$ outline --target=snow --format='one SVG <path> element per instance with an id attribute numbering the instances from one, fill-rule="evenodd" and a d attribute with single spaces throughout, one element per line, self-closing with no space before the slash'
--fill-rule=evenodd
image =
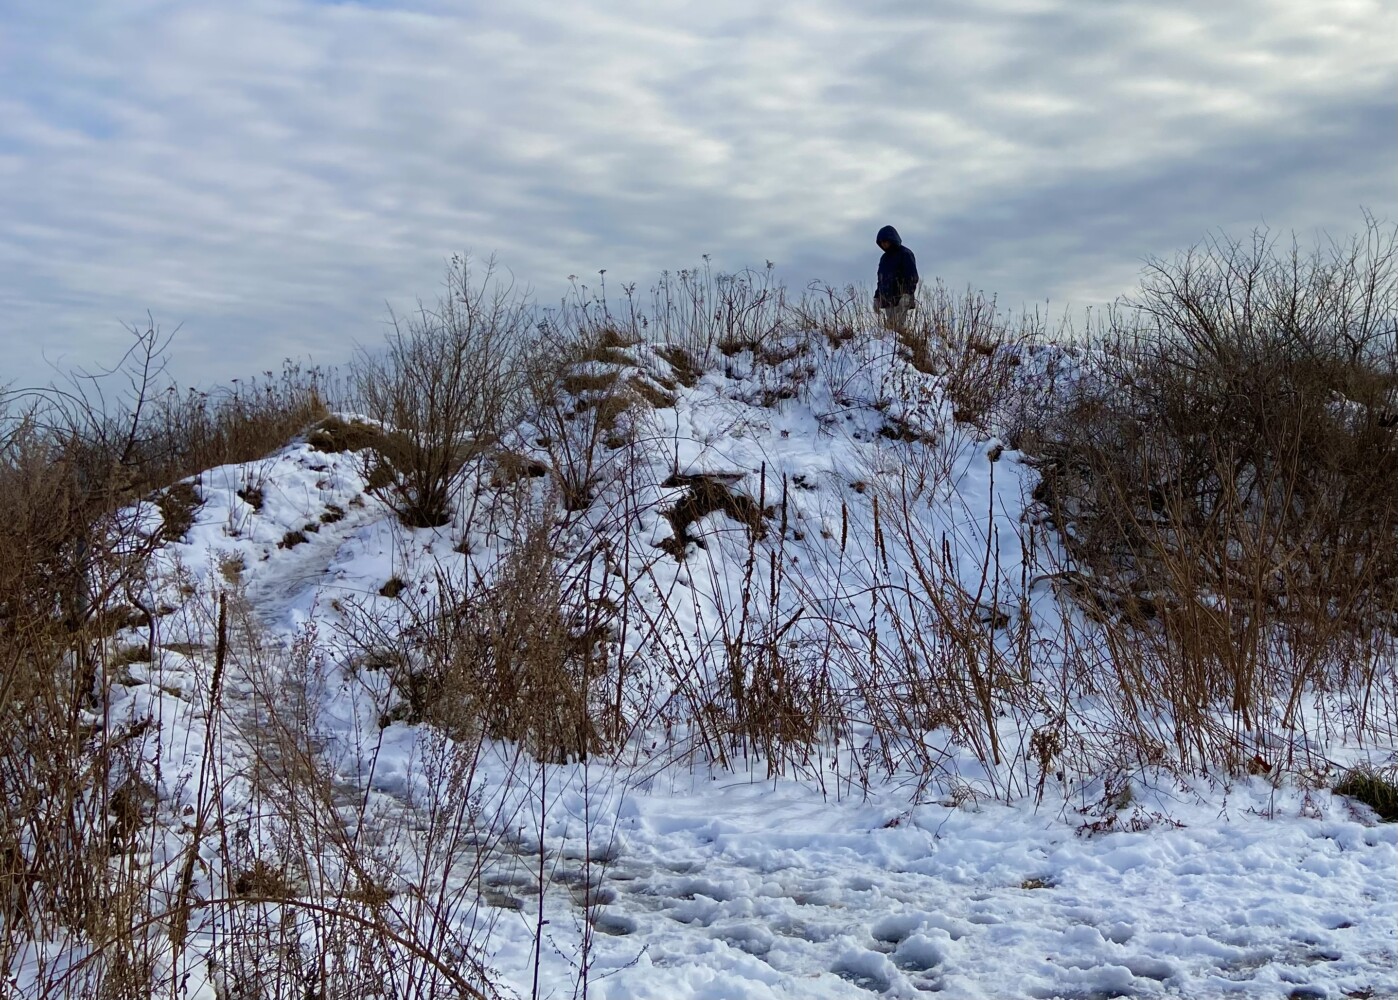
<path id="1" fill-rule="evenodd" d="M 616 761 L 537 763 L 515 746 L 487 741 L 476 764 L 472 821 L 490 836 L 446 860 L 426 854 L 427 816 L 465 807 L 452 791 L 450 743 L 422 726 L 380 723 L 390 697 L 386 672 L 364 669 L 349 635 L 366 624 L 400 636 L 445 580 L 486 573 L 512 541 L 483 507 L 468 530 L 406 530 L 366 491 L 359 459 L 295 444 L 261 462 L 204 472 L 196 527 L 161 552 L 153 596 L 177 610 L 157 623 L 157 662 L 131 665 L 129 683 L 112 690 L 112 717 L 155 720 L 145 751 L 158 773 L 163 815 L 186 818 L 218 796 L 221 816 L 242 819 L 254 853 L 286 831 L 257 819 L 266 802 L 253 761 L 270 712 L 304 716 L 348 827 L 369 841 L 390 885 L 435 886 L 452 932 L 480 947 L 500 986 L 529 996 L 537 961 L 541 996 L 573 993 L 585 944 L 592 998 L 1105 997 L 1398 996 L 1398 829 L 1317 784 L 1133 766 L 1036 781 L 1024 768 L 1025 717 L 996 720 L 997 736 L 1017 762 L 988 768 L 943 729 L 911 734 L 885 770 L 869 730 L 773 777 L 766 759 L 738 754 L 724 768 L 695 753 L 667 752 L 655 732 L 640 732 Z M 1055 630 L 1068 614 L 1045 579 L 1054 542 L 1024 514 L 1035 473 L 998 439 L 952 421 L 948 399 L 876 337 L 780 367 L 740 355 L 641 420 L 638 468 L 625 483 L 609 482 L 567 530 L 637 551 L 636 594 L 670 639 L 675 666 L 645 679 L 642 697 L 673 701 L 677 742 L 684 729 L 684 667 L 704 668 L 746 586 L 756 591 L 764 629 L 788 624 L 790 641 L 815 649 L 831 629 L 863 630 L 879 616 L 875 585 L 929 575 L 969 609 L 1006 618 L 1001 654 L 1014 669 L 1027 648 L 1008 637 L 1032 624 L 1043 660 L 1022 668 L 1052 670 Z M 753 543 L 745 528 L 720 513 L 700 519 L 684 561 L 657 553 L 673 529 L 661 514 L 684 490 L 661 485 L 671 472 L 723 474 L 746 496 L 784 504 L 788 532 Z M 228 987 L 206 959 L 221 947 L 218 927 L 202 924 L 186 951 L 189 997 L 213 997 Z M 210 674 L 218 592 L 232 594 L 235 657 L 216 697 Z M 874 522 L 871 487 L 893 471 L 908 472 L 903 492 L 876 494 L 912 513 L 906 533 Z M 1384 760 L 1393 747 L 1361 747 L 1341 733 L 1317 757 Z M 201 891 L 213 894 L 227 874 L 211 848 L 199 873 Z M 174 821 L 152 859 L 175 870 L 182 842 Z M 921 628 L 928 610 L 912 597 L 897 606 L 905 624 Z M 800 375 L 806 382 L 795 398 L 770 402 L 765 394 Z M 773 593 L 766 566 L 773 557 L 789 570 L 789 582 Z M 663 361 L 638 347 L 638 371 L 663 375 Z M 220 748 L 215 775 L 199 768 L 208 738 Z M 406 583 L 407 600 L 379 596 L 391 577 Z M 879 434 L 891 425 L 921 440 L 910 445 Z M 530 455 L 536 429 L 524 428 L 516 445 Z M 618 516 L 621 494 L 632 497 L 634 515 Z M 933 759 L 935 774 L 905 765 Z M 326 859 L 325 877 L 348 877 Z"/>

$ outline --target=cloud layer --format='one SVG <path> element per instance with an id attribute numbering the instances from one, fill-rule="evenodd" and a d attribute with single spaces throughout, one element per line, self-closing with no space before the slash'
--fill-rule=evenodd
<path id="1" fill-rule="evenodd" d="M 1007 302 L 1097 303 L 1129 289 L 1144 255 L 1169 253 L 1218 228 L 1350 232 L 1362 208 L 1398 217 L 1396 12 L 1385 0 L 1231 0 L 1163 5 L 1132 0 L 953 0 L 925 5 L 887 2 L 626 0 L 330 3 L 305 0 L 143 0 L 0 3 L 0 382 L 40 376 L 45 360 L 109 361 L 125 339 L 121 322 L 182 323 L 175 368 L 186 379 L 223 379 L 303 354 L 332 364 L 379 335 L 389 305 L 435 294 L 444 258 L 460 250 L 491 254 L 545 298 L 561 293 L 571 273 L 640 282 L 709 254 L 721 269 L 775 262 L 788 282 L 866 280 L 875 263 L 874 230 L 895 222 L 929 274 L 999 292 Z"/>

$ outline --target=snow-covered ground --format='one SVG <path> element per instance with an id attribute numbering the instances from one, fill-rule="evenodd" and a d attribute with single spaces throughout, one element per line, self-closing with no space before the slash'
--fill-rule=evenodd
<path id="1" fill-rule="evenodd" d="M 358 458 L 296 444 L 261 462 L 203 473 L 195 528 L 160 553 L 154 598 L 176 610 L 158 621 L 155 662 L 134 664 L 113 694 L 112 717 L 155 720 L 144 748 L 169 833 L 152 857 L 175 874 L 192 817 L 218 792 L 220 815 L 247 836 L 249 857 L 288 848 L 255 774 L 258 734 L 277 711 L 300 720 L 338 797 L 331 805 L 400 900 L 434 886 L 446 921 L 476 948 L 506 991 L 573 996 L 587 964 L 588 994 L 596 998 L 945 997 L 1398 997 L 1398 827 L 1296 775 L 1231 778 L 1126 765 L 1096 774 L 1032 775 L 1021 746 L 997 772 L 939 730 L 925 736 L 939 762 L 936 775 L 874 766 L 871 744 L 831 746 L 773 778 L 766 760 L 738 756 L 725 768 L 639 731 L 613 760 L 540 765 L 506 744 L 485 742 L 471 785 L 482 836 L 446 859 L 424 854 L 432 814 L 461 805 L 447 765 L 452 747 L 423 726 L 379 722 L 391 702 L 384 673 L 366 669 L 352 633 L 366 622 L 399 636 L 445 580 L 471 580 L 510 546 L 478 495 L 471 525 L 407 531 L 368 493 Z M 625 483 L 599 486 L 597 504 L 570 517 L 579 552 L 599 537 L 634 546 L 631 594 L 673 640 L 675 663 L 698 663 L 727 630 L 744 588 L 757 590 L 768 622 L 785 623 L 792 641 L 817 650 L 822 629 L 869 626 L 880 580 L 909 578 L 920 545 L 938 581 L 1007 627 L 1030 618 L 1049 633 L 1068 613 L 1042 579 L 1054 546 L 1024 513 L 1034 473 L 996 439 L 953 424 L 937 388 L 873 339 L 804 357 L 805 384 L 793 399 L 772 394 L 794 371 L 737 358 L 637 419 Z M 699 520 L 684 561 L 659 548 L 673 533 L 663 513 L 682 490 L 663 483 L 674 473 L 722 475 L 749 498 L 784 499 L 786 532 L 759 540 L 720 512 Z M 187 951 L 189 996 L 231 996 L 221 928 L 195 922 Z M 900 535 L 872 519 L 870 485 L 896 472 L 916 527 Z M 217 592 L 230 594 L 232 656 L 217 699 L 209 698 Z M 1359 747 L 1342 737 L 1310 750 L 1318 760 L 1391 759 L 1393 746 Z M 652 664 L 640 698 L 678 698 L 675 676 Z M 208 896 L 230 878 L 211 843 L 197 881 Z M 998 735 L 1007 747 L 1026 740 L 1024 726 L 1005 718 Z M 638 371 L 664 377 L 658 357 L 639 348 Z M 200 761 L 211 738 L 220 758 L 212 773 Z M 771 559 L 791 583 L 772 592 Z M 520 437 L 526 455 L 541 434 L 535 427 Z M 391 578 L 403 582 L 403 594 L 380 595 Z"/>

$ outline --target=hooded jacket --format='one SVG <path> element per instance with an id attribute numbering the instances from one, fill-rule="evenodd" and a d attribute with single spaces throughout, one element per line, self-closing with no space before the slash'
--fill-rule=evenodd
<path id="1" fill-rule="evenodd" d="M 885 251 L 879 263 L 877 288 L 875 298 L 875 308 L 897 305 L 901 295 L 915 293 L 919 280 L 915 257 L 912 251 L 903 245 L 897 230 L 891 224 L 879 229 L 876 242 L 888 241 L 893 244 L 892 249 Z"/>

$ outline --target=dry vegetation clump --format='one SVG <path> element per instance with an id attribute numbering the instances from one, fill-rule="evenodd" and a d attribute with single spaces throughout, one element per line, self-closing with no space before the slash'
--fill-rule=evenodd
<path id="1" fill-rule="evenodd" d="M 610 325 L 595 329 L 587 312 L 577 311 L 543 325 L 530 348 L 527 378 L 529 404 L 527 422 L 535 445 L 547 453 L 547 465 L 566 513 L 585 511 L 608 484 L 620 481 L 635 463 L 631 450 L 647 414 L 655 409 L 673 405 L 675 397 L 641 367 L 632 342 L 619 347 L 618 335 Z"/>
<path id="2" fill-rule="evenodd" d="M 520 536 L 475 585 L 458 584 L 439 575 L 434 593 L 420 600 L 400 587 L 382 594 L 405 601 L 414 623 L 404 636 L 376 628 L 373 612 L 365 610 L 349 633 L 351 641 L 361 645 L 368 668 L 388 671 L 397 698 L 382 722 L 428 723 L 459 740 L 514 740 L 537 760 L 559 763 L 584 759 L 607 749 L 618 727 L 609 693 L 614 691 L 614 658 L 609 649 L 619 608 L 612 601 L 588 593 L 587 580 L 566 572 L 555 526 L 537 510 L 513 526 Z"/>
<path id="3" fill-rule="evenodd" d="M 1384 822 L 1398 822 L 1398 768 L 1390 766 L 1386 768 L 1360 767 L 1347 770 L 1334 787 L 1334 792 L 1354 799 L 1372 808 L 1377 816 Z"/>
<path id="4" fill-rule="evenodd" d="M 65 439 L 68 462 L 106 463 L 107 487 L 126 492 L 120 500 L 157 491 L 213 467 L 257 460 L 284 446 L 328 413 L 325 401 L 334 384 L 324 371 L 287 361 L 279 373 L 270 371 L 220 388 L 180 390 L 166 375 L 170 339 L 151 324 L 146 330 L 131 328 L 131 347 L 111 372 L 95 374 L 75 370 L 62 384 L 26 394 L 46 432 Z M 85 481 L 93 482 L 96 470 L 84 470 Z"/>
<path id="5" fill-rule="evenodd" d="M 60 385 L 0 397 L 0 602 L 0 769 L 0 895 L 0 962 L 12 990 L 24 965 L 27 997 L 150 997 L 169 951 L 157 932 L 165 903 L 151 859 L 160 807 L 147 745 L 155 728 L 150 718 L 119 722 L 104 711 L 110 684 L 131 682 L 129 670 L 155 656 L 157 620 L 169 610 L 145 605 L 150 556 L 159 545 L 187 534 L 201 498 L 188 478 L 213 465 L 253 460 L 284 445 L 324 412 L 321 373 L 289 365 L 283 372 L 216 391 L 182 393 L 163 376 L 167 342 L 153 326 L 134 335 L 129 353 L 107 374 L 76 373 Z M 51 963 L 33 942 L 72 946 Z M 120 630 L 146 629 L 141 642 L 111 641 Z M 66 957 L 89 955 L 74 965 Z"/>
<path id="6" fill-rule="evenodd" d="M 74 374 L 68 384 L 0 398 L 0 487 L 7 514 L 0 531 L 0 623 L 22 653 L 54 660 L 75 658 L 91 676 L 86 640 L 112 630 L 107 618 L 127 618 L 152 548 L 185 535 L 201 502 L 197 487 L 186 478 L 217 464 L 251 460 L 287 443 L 314 415 L 323 414 L 319 373 L 288 366 L 281 377 L 220 392 L 182 394 L 163 379 L 167 341 L 153 328 L 133 332 L 133 345 L 117 367 L 105 375 Z M 161 531 L 152 534 L 138 502 L 144 498 L 162 517 Z"/>
<path id="7" fill-rule="evenodd" d="M 1307 256 L 1257 235 L 1249 244 L 1216 239 L 1169 262 L 1152 262 L 1138 299 L 1114 315 L 1092 351 L 1088 374 L 1062 399 L 1046 432 L 1039 494 L 1078 565 L 1089 575 L 1097 607 L 1116 611 L 1151 653 L 1145 662 L 1123 642 L 1117 662 L 1135 666 L 1123 679 L 1143 702 L 1137 712 L 1163 712 L 1176 719 L 1181 750 L 1211 759 L 1221 752 L 1205 718 L 1211 706 L 1224 704 L 1244 729 L 1253 729 L 1280 699 L 1280 725 L 1291 726 L 1305 691 L 1334 687 L 1353 700 L 1361 728 L 1375 690 L 1375 664 L 1392 655 L 1398 634 L 1398 443 L 1390 422 L 1398 387 L 1398 304 L 1394 235 L 1373 224 L 1365 237 Z"/>
<path id="8" fill-rule="evenodd" d="M 1058 361 L 1051 351 L 1041 358 L 1049 343 L 1042 319 L 1035 314 L 1012 315 L 1001 309 L 993 296 L 969 289 L 957 297 L 938 281 L 921 295 L 920 307 L 896 337 L 905 357 L 918 371 L 938 377 L 954 421 L 1003 438 L 1013 448 L 1023 447 L 1039 420 L 1043 406 L 1055 391 Z"/>
<path id="9" fill-rule="evenodd" d="M 652 410 L 668 408 L 675 404 L 676 398 L 672 386 L 668 386 L 648 374 L 634 374 L 627 380 L 626 391 L 642 404 Z"/>
<path id="10" fill-rule="evenodd" d="M 531 323 L 527 302 L 511 286 L 501 284 L 490 261 L 481 280 L 474 279 L 468 258 L 453 258 L 447 273 L 447 291 L 432 310 L 420 303 L 415 314 L 401 321 L 396 318 L 382 354 L 362 350 L 354 366 L 354 383 L 361 406 L 382 427 L 391 428 L 368 458 L 369 487 L 410 527 L 435 527 L 448 524 L 463 481 L 462 468 L 497 442 L 503 430 L 517 424 L 523 399 L 522 352 Z"/>
<path id="11" fill-rule="evenodd" d="M 154 431 L 141 448 L 138 462 L 152 467 L 150 486 L 160 486 L 162 480 L 185 478 L 216 466 L 254 461 L 286 445 L 317 421 L 327 417 L 326 399 L 330 386 L 324 372 L 287 362 L 280 373 L 266 372 L 261 377 L 235 383 L 232 388 L 200 392 L 188 391 L 182 398 L 172 391 L 153 408 Z"/>
<path id="12" fill-rule="evenodd" d="M 41 928 L 112 940 L 119 961 L 111 982 L 137 986 L 152 956 L 132 931 L 145 914 L 140 888 L 148 876 L 129 847 L 138 844 L 149 814 L 143 797 L 138 795 L 140 731 L 107 725 L 93 714 L 105 684 L 122 673 L 132 654 L 102 641 L 129 617 L 112 606 L 140 578 L 149 545 L 76 481 L 58 443 L 31 419 L 7 425 L 0 446 L 0 501 L 7 513 L 0 527 L 0 726 L 7 735 L 0 745 L 0 868 L 6 911 L 0 942 L 0 961 L 9 970 L 24 951 L 30 930 Z"/>
<path id="13" fill-rule="evenodd" d="M 442 682 L 451 699 L 467 709 L 491 738 L 519 741 L 537 760 L 561 763 L 586 758 L 606 748 L 606 728 L 598 724 L 609 667 L 606 644 L 614 611 L 606 602 L 586 601 L 576 581 L 571 588 L 558 569 L 559 552 L 547 524 L 533 524 L 505 561 L 489 593 L 458 609 L 450 671 Z"/>
<path id="14" fill-rule="evenodd" d="M 332 453 L 341 452 L 356 452 L 381 446 L 383 430 L 360 419 L 346 419 L 337 415 L 330 415 L 315 424 L 307 434 L 307 443 L 315 450 Z"/>
<path id="15" fill-rule="evenodd" d="M 544 463 L 513 451 L 501 449 L 492 455 L 493 470 L 489 483 L 492 489 L 498 490 L 511 486 L 524 478 L 542 478 L 548 475 L 549 469 Z"/>
<path id="16" fill-rule="evenodd" d="M 197 513 L 203 502 L 196 486 L 188 482 L 178 482 L 156 493 L 153 500 L 162 517 L 161 535 L 166 541 L 177 541 L 183 539 L 194 525 Z M 261 506 L 261 494 L 249 494 L 258 501 L 247 500 L 255 509 Z"/>
<path id="17" fill-rule="evenodd" d="M 286 532 L 283 537 L 278 543 L 278 547 L 284 549 L 289 549 L 294 548 L 299 545 L 307 543 L 310 540 L 304 530 L 298 529 L 294 529 Z"/>
<path id="18" fill-rule="evenodd" d="M 824 781 L 818 762 L 831 739 L 849 739 L 851 704 L 836 680 L 841 666 L 832 655 L 835 650 L 819 619 L 803 619 L 804 610 L 789 611 L 783 593 L 803 582 L 787 575 L 785 547 L 789 532 L 784 482 L 780 501 L 764 507 L 769 493 L 775 498 L 778 487 L 761 470 L 757 501 L 735 490 L 736 476 L 673 474 L 663 485 L 687 490 L 665 513 L 676 533 L 659 547 L 678 561 L 685 561 L 687 543 L 693 542 L 713 560 L 718 555 L 688 531 L 699 517 L 719 512 L 743 525 L 740 575 L 730 586 L 717 586 L 711 593 L 711 633 L 692 645 L 669 607 L 655 620 L 643 615 L 649 630 L 648 657 L 658 663 L 673 693 L 670 701 L 644 722 L 661 724 L 674 742 L 663 753 L 698 754 L 729 768 L 751 760 L 764 763 L 769 777 L 794 771 Z"/>
<path id="19" fill-rule="evenodd" d="M 791 330 L 791 308 L 782 285 L 776 280 L 771 262 L 761 271 L 750 269 L 734 273 L 715 272 L 706 257 L 703 266 L 664 273 L 652 292 L 649 314 L 638 323 L 630 295 L 632 326 L 645 338 L 662 345 L 671 355 L 688 359 L 682 371 L 696 376 L 717 362 L 718 357 L 730 357 L 745 351 L 760 353 L 769 343 Z"/>
<path id="20" fill-rule="evenodd" d="M 670 367 L 674 378 L 677 383 L 686 387 L 694 387 L 704 373 L 693 356 L 683 346 L 666 344 L 657 347 L 657 353 Z"/>
<path id="21" fill-rule="evenodd" d="M 787 633 L 790 622 L 784 623 L 767 615 L 751 615 L 726 629 L 721 666 L 726 688 L 702 700 L 702 731 L 707 751 L 716 760 L 730 767 L 737 760 L 750 756 L 765 763 L 769 778 L 790 771 L 808 773 L 822 746 L 834 734 L 848 732 L 849 704 L 834 682 L 829 664 L 821 657 L 821 643 Z"/>

